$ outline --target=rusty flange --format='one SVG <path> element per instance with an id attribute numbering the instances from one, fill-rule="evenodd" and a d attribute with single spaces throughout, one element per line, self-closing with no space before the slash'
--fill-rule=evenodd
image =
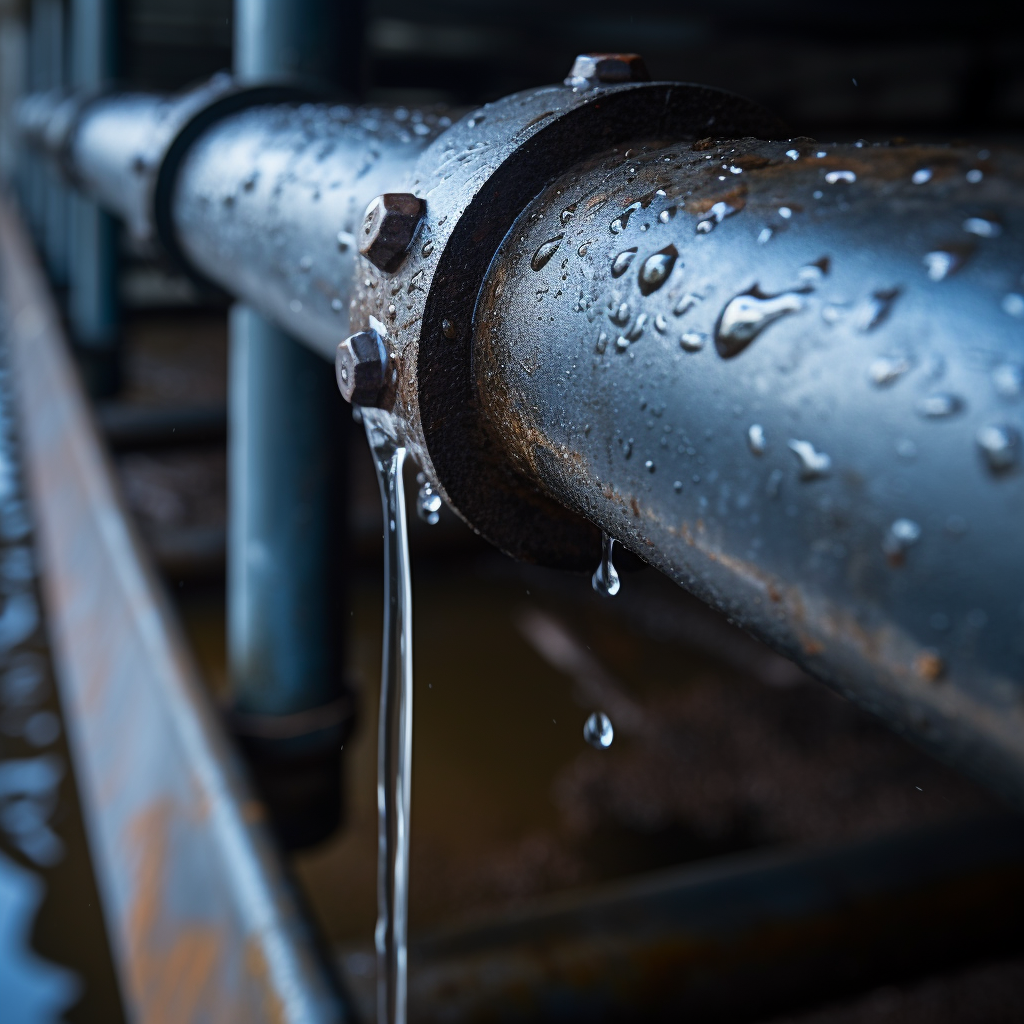
<path id="1" fill-rule="evenodd" d="M 474 308 L 484 274 L 501 241 L 527 203 L 552 179 L 593 154 L 627 144 L 708 136 L 777 138 L 785 136 L 785 126 L 757 105 L 718 90 L 690 84 L 633 82 L 607 86 L 597 83 L 550 86 L 510 96 L 468 114 L 423 152 L 407 190 L 427 202 L 415 244 L 395 273 L 387 274 L 363 259 L 353 306 L 352 329 L 365 330 L 372 316 L 386 326 L 389 344 L 399 367 L 398 395 L 392 414 L 416 458 L 450 504 L 476 531 L 513 557 L 561 568 L 591 568 L 599 556 L 599 534 L 591 524 L 568 510 L 492 454 L 493 444 L 484 425 L 472 370 L 472 325 Z"/>

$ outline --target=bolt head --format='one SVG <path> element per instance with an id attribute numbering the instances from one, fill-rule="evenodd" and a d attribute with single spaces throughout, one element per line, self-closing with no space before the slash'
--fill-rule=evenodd
<path id="1" fill-rule="evenodd" d="M 650 81 L 650 75 L 641 56 L 631 53 L 590 53 L 578 55 L 564 84 L 577 89 L 589 89 L 601 84 L 617 84 L 629 82 Z"/>
<path id="2" fill-rule="evenodd" d="M 359 252 L 379 269 L 388 273 L 397 270 L 415 234 L 426 207 L 425 201 L 409 193 L 384 193 L 373 200 L 367 208 L 359 236 Z"/>
<path id="3" fill-rule="evenodd" d="M 342 396 L 353 405 L 372 407 L 378 406 L 386 394 L 387 352 L 383 341 L 377 331 L 372 328 L 353 335 L 341 342 L 338 347 L 335 361 L 336 377 Z"/>

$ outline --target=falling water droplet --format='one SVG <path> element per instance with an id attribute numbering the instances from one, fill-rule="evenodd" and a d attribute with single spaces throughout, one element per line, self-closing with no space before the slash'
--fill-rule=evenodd
<path id="1" fill-rule="evenodd" d="M 817 479 L 828 475 L 831 467 L 831 459 L 826 453 L 816 451 L 812 444 L 807 440 L 789 439 L 788 446 L 798 458 L 800 465 L 800 476 L 802 480 L 808 481 Z"/>
<path id="2" fill-rule="evenodd" d="M 638 277 L 638 283 L 641 293 L 646 296 L 651 294 L 663 285 L 671 273 L 679 253 L 673 244 L 668 246 L 647 258 L 640 270 Z"/>
<path id="3" fill-rule="evenodd" d="M 976 442 L 990 470 L 996 474 L 1006 473 L 1016 466 L 1020 458 L 1021 437 L 1017 430 L 1007 425 L 990 425 L 981 428 L 976 435 Z"/>
<path id="4" fill-rule="evenodd" d="M 615 541 L 607 534 L 602 534 L 602 556 L 600 564 L 592 577 L 592 586 L 595 591 L 603 596 L 610 597 L 617 595 L 620 589 L 620 581 L 618 573 L 613 563 L 613 549 Z"/>
<path id="5" fill-rule="evenodd" d="M 856 181 L 856 175 L 853 171 L 847 170 L 837 170 L 826 173 L 825 178 L 826 183 L 830 184 L 845 183 L 852 183 Z"/>
<path id="6" fill-rule="evenodd" d="M 752 454 L 759 456 L 763 454 L 766 448 L 766 437 L 763 428 L 760 424 L 753 424 L 748 428 L 747 435 L 748 446 Z"/>
<path id="7" fill-rule="evenodd" d="M 904 562 L 907 549 L 917 543 L 921 535 L 921 527 L 915 521 L 905 518 L 897 518 L 889 527 L 882 542 L 882 550 L 891 564 L 899 565 Z"/>
<path id="8" fill-rule="evenodd" d="M 611 273 L 614 278 L 622 276 L 628 269 L 638 251 L 637 247 L 633 247 L 618 254 L 612 264 Z"/>
<path id="9" fill-rule="evenodd" d="M 963 400 L 954 394 L 943 392 L 937 392 L 920 398 L 915 405 L 915 409 L 920 416 L 930 419 L 939 419 L 949 417 L 958 413 L 964 408 Z"/>
<path id="10" fill-rule="evenodd" d="M 540 271 L 551 259 L 557 251 L 564 236 L 559 234 L 542 243 L 535 252 L 531 260 L 531 266 L 534 271 Z"/>
<path id="11" fill-rule="evenodd" d="M 604 712 L 594 712 L 587 718 L 583 732 L 585 741 L 594 748 L 601 750 L 609 748 L 614 740 L 614 729 L 611 721 Z"/>
<path id="12" fill-rule="evenodd" d="M 701 332 L 691 331 L 682 333 L 680 340 L 680 347 L 685 351 L 692 353 L 701 351 L 705 347 L 707 340 L 707 334 Z"/>
<path id="13" fill-rule="evenodd" d="M 879 357 L 870 364 L 868 372 L 871 380 L 876 386 L 883 387 L 892 384 L 911 369 L 911 362 L 906 356 L 897 355 Z"/>
<path id="14" fill-rule="evenodd" d="M 913 184 L 918 185 L 924 184 L 928 182 L 932 179 L 933 173 L 929 168 L 921 168 L 914 172 L 911 179 Z"/>
<path id="15" fill-rule="evenodd" d="M 719 319 L 715 333 L 716 348 L 721 358 L 732 358 L 740 353 L 769 325 L 784 316 L 802 310 L 804 306 L 804 299 L 797 293 L 789 292 L 774 296 L 762 296 L 756 290 L 737 296 L 726 305 Z"/>
<path id="16" fill-rule="evenodd" d="M 435 490 L 429 480 L 424 480 L 417 496 L 417 510 L 419 517 L 430 525 L 436 525 L 439 521 L 442 502 L 441 496 Z"/>

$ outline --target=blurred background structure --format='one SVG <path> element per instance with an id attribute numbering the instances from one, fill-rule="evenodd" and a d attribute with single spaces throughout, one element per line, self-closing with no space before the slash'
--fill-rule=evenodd
<path id="1" fill-rule="evenodd" d="M 483 102 L 563 79 L 577 52 L 639 51 L 654 77 L 718 87 L 759 102 L 805 138 L 1020 146 L 1024 129 L 1024 34 L 995 3 L 957 10 L 891 5 L 609 3 L 188 0 L 0 0 L 0 982 L 0 1004 L 17 1008 L 11 1021 L 372 1020 L 376 850 L 375 729 L 381 638 L 381 512 L 369 454 L 326 360 L 105 214 L 19 138 L 16 109 L 25 96 L 61 90 L 174 93 L 224 71 L 299 103 L 317 95 L 395 109 L 425 136 Z M 619 1020 L 687 1014 L 690 1021 L 976 1024 L 1024 1019 L 1024 819 L 1004 802 L 745 634 L 652 569 L 623 561 L 623 593 L 607 602 L 582 577 L 509 561 L 443 507 L 436 526 L 413 517 L 411 536 L 416 624 L 416 719 L 411 886 L 410 1015 L 411 1020 Z M 610 750 L 587 747 L 582 725 L 596 707 L 617 725 Z"/>

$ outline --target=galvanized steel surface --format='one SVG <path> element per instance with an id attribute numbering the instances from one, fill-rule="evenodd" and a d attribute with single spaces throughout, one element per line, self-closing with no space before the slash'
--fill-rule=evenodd
<path id="1" fill-rule="evenodd" d="M 27 243 L 10 211 L 0 206 L 3 284 L 12 319 L 12 350 L 21 408 L 28 480 L 38 513 L 46 600 L 72 743 L 106 914 L 130 1014 L 141 1020 L 251 1021 L 334 1021 L 345 1016 L 321 967 L 263 825 L 262 812 L 239 775 L 185 647 L 120 503 L 60 334 L 59 321 Z"/>
<path id="2" fill-rule="evenodd" d="M 1021 471 L 1024 396 L 1022 261 L 1024 164 L 1020 153 L 934 146 L 826 146 L 807 140 L 769 144 L 749 141 L 611 151 L 553 182 L 524 212 L 496 255 L 476 308 L 473 361 L 492 443 L 527 477 L 744 627 L 957 764 L 1024 798 L 1024 475 Z"/>

